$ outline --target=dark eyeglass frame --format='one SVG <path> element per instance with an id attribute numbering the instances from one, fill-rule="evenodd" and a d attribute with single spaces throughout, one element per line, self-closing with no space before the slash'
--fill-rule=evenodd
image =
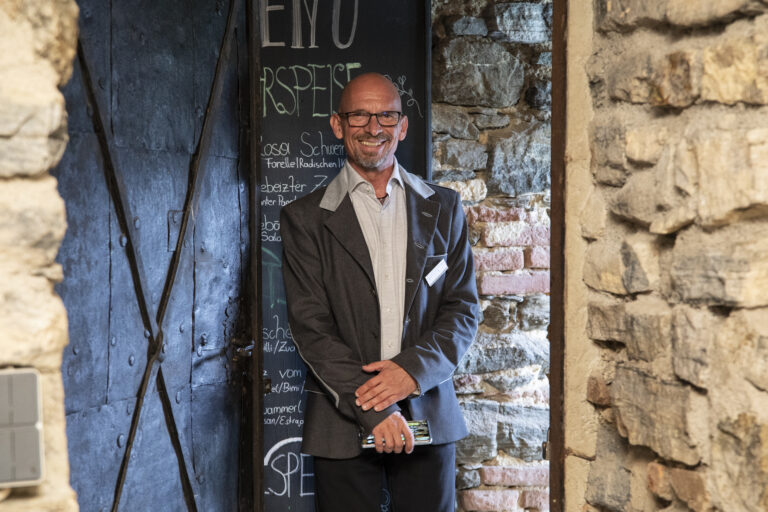
<path id="1" fill-rule="evenodd" d="M 371 117 L 375 117 L 379 125 L 383 127 L 392 127 L 397 126 L 404 116 L 402 112 L 396 111 L 384 111 L 376 113 L 371 113 L 364 111 L 354 111 L 350 112 L 345 112 L 336 114 L 340 117 L 345 118 L 350 126 L 355 127 L 365 127 L 370 123 Z M 382 118 L 379 116 L 386 115 L 393 115 L 396 114 L 397 118 L 395 122 L 391 124 L 387 123 L 382 123 Z M 350 116 L 365 116 L 366 120 L 363 124 L 353 124 L 350 120 Z"/>

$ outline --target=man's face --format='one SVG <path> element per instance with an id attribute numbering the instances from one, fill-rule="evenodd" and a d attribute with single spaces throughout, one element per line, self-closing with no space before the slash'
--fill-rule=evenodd
<path id="1" fill-rule="evenodd" d="M 407 133 L 408 121 L 404 115 L 396 126 L 382 127 L 376 117 L 371 117 L 367 125 L 362 127 L 349 126 L 348 120 L 333 113 L 330 123 L 336 137 L 344 140 L 348 160 L 354 167 L 364 171 L 383 171 L 393 167 L 394 155 L 399 141 L 403 141 Z M 360 112 L 377 113 L 385 111 L 401 112 L 401 102 L 392 84 L 382 77 L 360 77 L 348 86 L 339 108 L 341 113 L 352 112 Z"/>

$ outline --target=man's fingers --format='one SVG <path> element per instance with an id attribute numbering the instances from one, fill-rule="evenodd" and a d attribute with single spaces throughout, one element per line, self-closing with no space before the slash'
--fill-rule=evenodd
<path id="1" fill-rule="evenodd" d="M 380 394 L 374 399 L 369 402 L 369 406 L 374 408 L 375 412 L 379 412 L 383 410 L 397 402 L 396 397 L 392 395 L 388 395 Z"/>
<path id="2" fill-rule="evenodd" d="M 405 452 L 408 454 L 412 453 L 414 446 L 415 441 L 413 433 L 411 432 L 409 428 L 406 428 L 406 433 L 404 434 L 405 440 Z"/>
<path id="3" fill-rule="evenodd" d="M 362 365 L 362 369 L 366 372 L 372 372 L 379 371 L 385 367 L 386 366 L 385 361 L 376 361 L 363 366 Z"/>
<path id="4" fill-rule="evenodd" d="M 383 383 L 379 380 L 375 380 L 371 379 L 358 388 L 355 392 L 356 400 L 356 404 L 360 405 L 371 399 L 382 391 L 381 387 Z"/>
<path id="5" fill-rule="evenodd" d="M 386 388 L 382 386 L 377 386 L 372 388 L 371 388 L 365 392 L 358 395 L 356 399 L 356 405 L 361 406 L 365 410 L 369 409 L 375 405 L 382 397 L 382 393 L 386 393 Z M 386 394 L 384 394 L 385 398 Z"/>
<path id="6" fill-rule="evenodd" d="M 396 453 L 400 454 L 404 451 L 409 454 L 413 451 L 414 443 L 414 438 L 405 419 L 400 413 L 396 412 L 389 416 L 375 427 L 372 432 L 374 436 L 375 444 L 375 448 L 378 453 Z"/>

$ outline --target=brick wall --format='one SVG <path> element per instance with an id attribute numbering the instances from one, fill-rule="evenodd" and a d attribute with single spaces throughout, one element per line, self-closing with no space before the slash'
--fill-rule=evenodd
<path id="1" fill-rule="evenodd" d="M 433 180 L 461 193 L 470 229 L 483 316 L 477 339 L 457 371 L 454 381 L 471 434 L 457 445 L 457 483 L 459 511 L 548 511 L 549 468 L 540 451 L 549 425 L 549 345 L 546 335 L 549 317 L 549 199 L 551 56 L 551 2 L 433 1 Z"/>
<path id="2" fill-rule="evenodd" d="M 589 55 L 575 75 L 569 94 L 578 97 L 577 88 L 585 88 L 593 117 L 588 129 L 590 166 L 568 165 L 567 221 L 570 231 L 566 257 L 573 292 L 566 297 L 566 312 L 586 303 L 584 325 L 573 318 L 567 331 L 566 394 L 566 431 L 572 432 L 566 448 L 575 467 L 584 467 L 585 475 L 566 473 L 566 480 L 582 480 L 584 487 L 569 496 L 568 510 L 653 511 L 768 511 L 768 257 L 768 4 L 750 1 L 594 0 L 594 26 L 571 26 L 572 33 L 588 29 L 592 39 L 588 46 L 572 37 L 574 54 Z M 579 158 L 578 136 L 568 138 L 571 163 Z M 575 12 L 584 9 L 583 3 L 571 2 Z M 568 257 L 583 250 L 583 260 Z M 580 122 L 569 114 L 568 123 Z"/>

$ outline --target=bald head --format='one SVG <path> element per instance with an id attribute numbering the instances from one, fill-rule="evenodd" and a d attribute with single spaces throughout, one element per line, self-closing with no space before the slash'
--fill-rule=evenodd
<path id="1" fill-rule="evenodd" d="M 399 92 L 392 82 L 386 77 L 378 73 L 366 73 L 356 77 L 347 83 L 342 92 L 339 101 L 338 112 L 347 112 L 357 99 L 371 95 L 383 96 L 395 102 L 397 111 L 401 110 L 401 102 Z"/>
<path id="2" fill-rule="evenodd" d="M 391 115 L 396 112 L 401 113 L 402 105 L 397 88 L 389 79 L 379 73 L 367 73 L 356 77 L 346 85 L 340 97 L 338 112 L 333 114 L 329 121 L 335 136 L 344 141 L 348 162 L 368 180 L 372 176 L 381 175 L 388 178 L 394 166 L 394 154 L 399 142 L 405 139 L 408 127 L 408 116 Z M 350 124 L 349 113 L 356 113 L 354 123 Z M 392 118 L 396 119 L 396 124 L 391 124 Z M 367 124 L 360 124 L 361 118 L 364 123 L 367 118 Z M 389 117 L 378 117 L 385 114 Z"/>

